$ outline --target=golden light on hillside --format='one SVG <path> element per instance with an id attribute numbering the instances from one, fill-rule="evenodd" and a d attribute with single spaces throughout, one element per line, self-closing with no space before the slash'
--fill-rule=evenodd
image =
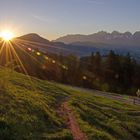
<path id="1" fill-rule="evenodd" d="M 8 41 L 12 39 L 13 37 L 14 39 L 14 34 L 10 31 L 3 31 L 0 33 L 0 37 L 5 41 Z"/>

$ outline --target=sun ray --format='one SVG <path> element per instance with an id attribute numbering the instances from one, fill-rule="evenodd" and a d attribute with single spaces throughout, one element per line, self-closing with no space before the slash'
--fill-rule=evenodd
<path id="1" fill-rule="evenodd" d="M 18 69 L 22 72 L 23 71 L 21 67 L 20 66 L 19 62 L 18 61 L 13 53 L 13 50 L 12 52 L 11 47 L 7 47 L 9 48 L 9 53 L 11 60 L 11 62 L 16 63 L 16 66 L 13 64 L 12 69 L 15 69 L 15 67 L 18 67 Z"/>
<path id="2" fill-rule="evenodd" d="M 57 46 L 47 44 L 43 43 L 30 41 L 29 40 L 19 39 L 19 38 L 15 40 L 19 40 L 23 42 L 32 43 L 30 44 L 39 46 L 40 45 L 42 47 L 47 47 L 45 48 L 49 47 L 47 48 L 52 48 L 60 50 L 64 50 L 71 53 L 74 52 L 74 53 L 78 52 L 76 53 L 81 53 L 81 51 L 75 50 L 74 51 L 66 48 L 61 48 Z M 48 51 L 48 50 L 47 49 L 47 51 Z"/>
<path id="3" fill-rule="evenodd" d="M 19 47 L 19 49 L 21 49 L 31 57 L 37 62 L 42 65 L 43 64 L 39 62 L 41 61 L 36 60 L 38 59 L 36 58 L 25 51 L 23 48 Z M 52 58 L 48 58 L 52 61 L 54 60 Z M 32 46 L 33 45 L 28 45 L 27 43 L 28 47 Z M 20 45 L 24 45 L 23 44 L 19 42 Z M 45 54 L 44 57 L 46 56 Z M 60 65 L 59 62 L 58 64 Z"/>
<path id="4" fill-rule="evenodd" d="M 24 72 L 30 81 L 32 87 L 35 92 L 36 90 L 36 88 L 34 87 L 36 87 L 34 82 L 32 80 L 27 71 L 22 62 L 20 58 L 16 52 L 14 47 L 12 45 L 10 41 L 9 40 L 9 44 L 11 48 L 15 55 L 15 56 L 17 59 Z"/>
<path id="5" fill-rule="evenodd" d="M 23 45 L 26 46 L 26 49 L 30 47 L 36 49 L 37 47 L 37 46 L 24 42 L 16 41 L 16 43 L 20 43 L 22 47 Z M 22 48 L 24 50 L 21 46 L 20 48 Z M 32 57 L 33 57 L 33 56 L 32 55 Z M 34 56 L 34 58 L 35 58 L 35 57 Z"/>
<path id="6" fill-rule="evenodd" d="M 14 61 L 12 55 L 12 51 L 11 53 L 10 47 L 7 47 L 8 51 L 7 49 L 9 56 L 9 62 L 11 63 Z M 14 68 L 12 63 L 11 65 L 12 70 Z"/>
<path id="7" fill-rule="evenodd" d="M 5 41 L 3 41 L 2 44 L 0 51 L 0 56 L 2 52 L 5 45 Z"/>
<path id="8" fill-rule="evenodd" d="M 3 42 L 0 50 L 0 63 L 2 66 L 3 55 L 4 55 L 3 51 L 4 53 L 5 42 Z"/>
<path id="9" fill-rule="evenodd" d="M 11 48 L 15 55 L 15 56 L 19 62 L 26 75 L 28 75 L 28 73 L 23 64 L 15 50 L 10 41 L 9 44 Z"/>
<path id="10" fill-rule="evenodd" d="M 19 43 L 15 43 L 15 44 L 19 44 L 16 46 L 22 51 L 32 58 L 33 59 L 38 63 L 42 65 L 43 64 L 39 61 L 33 56 L 26 52 L 23 48 L 18 46 L 18 45 L 23 45 Z"/>
<path id="11" fill-rule="evenodd" d="M 9 53 L 8 49 L 9 51 L 8 42 L 6 42 L 5 46 L 6 44 L 5 48 L 6 54 L 5 53 L 6 57 L 6 63 L 10 63 Z"/>
<path id="12" fill-rule="evenodd" d="M 21 39 L 17 39 L 15 40 L 21 42 L 25 45 L 29 45 L 27 46 L 37 48 L 38 47 L 38 43 L 39 45 L 43 45 L 42 48 L 44 46 L 51 47 L 51 48 L 55 46 L 49 45 L 47 45 L 43 43 L 40 43 L 29 41 Z M 78 53 L 82 53 L 82 51 L 73 51 L 76 53 L 77 52 Z M 87 62 L 81 62 L 84 64 L 88 64 L 89 66 L 89 63 Z M 53 51 L 46 50 L 49 52 L 54 53 Z M 69 49 L 63 49 L 69 51 L 71 54 L 72 52 L 71 53 Z M 58 48 L 58 47 L 54 47 L 57 48 Z M 59 48 L 59 49 L 60 49 L 61 48 Z"/>
<path id="13" fill-rule="evenodd" d="M 23 48 L 19 47 L 19 49 L 23 49 L 21 50 L 24 51 L 26 53 L 35 60 L 37 60 L 35 61 L 42 65 L 42 63 L 41 63 L 34 57 L 25 51 Z M 49 59 L 53 64 L 55 62 L 56 64 L 56 61 L 54 59 L 50 58 Z M 59 67 L 64 67 L 64 65 L 59 62 L 57 62 L 57 65 L 61 66 Z M 23 45 L 24 44 L 20 42 L 16 42 L 18 45 L 19 43 L 19 46 Z M 45 54 L 44 57 L 46 56 Z M 27 43 L 27 45 L 28 45 L 28 44 Z M 65 65 L 65 67 L 66 67 L 66 66 Z"/>

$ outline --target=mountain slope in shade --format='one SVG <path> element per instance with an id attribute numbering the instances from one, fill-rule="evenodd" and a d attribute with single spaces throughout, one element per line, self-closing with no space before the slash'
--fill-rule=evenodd
<path id="1" fill-rule="evenodd" d="M 53 53 L 58 54 L 63 53 L 64 55 L 71 54 L 75 53 L 75 50 L 72 49 L 72 51 L 70 47 L 69 49 L 69 45 L 67 45 L 61 42 L 53 42 L 46 39 L 42 37 L 37 34 L 33 33 L 29 33 L 31 34 L 28 34 L 21 36 L 17 38 L 14 39 L 17 39 L 23 43 L 26 48 L 28 47 L 32 47 L 32 48 L 36 49 L 36 48 L 45 53 Z M 76 54 L 79 55 L 81 54 Z"/>
<path id="2" fill-rule="evenodd" d="M 60 42 L 60 40 L 58 40 L 59 42 L 50 41 L 46 39 L 45 39 L 40 36 L 36 34 L 32 33 L 19 37 L 17 38 L 23 40 L 24 40 L 28 42 L 29 40 L 32 45 L 25 45 L 25 47 L 30 47 L 37 48 L 41 51 L 45 53 L 51 53 L 67 55 L 70 54 L 74 54 L 81 57 L 82 56 L 86 56 L 91 54 L 91 52 L 95 52 L 100 51 L 100 53 L 103 55 L 109 54 L 107 53 L 111 50 L 113 50 L 117 53 L 122 55 L 126 55 L 129 51 L 133 57 L 140 61 L 140 37 L 140 32 L 137 32 L 134 34 L 133 35 L 129 32 L 124 33 L 122 37 L 122 34 L 116 31 L 115 31 L 111 33 L 112 35 L 113 40 L 109 41 L 110 40 L 109 35 L 110 37 L 110 34 L 105 32 L 101 32 L 91 35 L 88 36 L 84 35 L 75 35 L 73 36 L 71 35 L 72 38 L 75 39 L 74 36 L 77 36 L 77 41 L 79 38 L 81 39 L 86 37 L 87 38 L 91 38 L 92 36 L 98 40 L 97 42 L 91 42 L 87 41 L 83 42 L 79 42 L 79 41 L 71 43 L 72 44 L 65 44 L 64 42 Z M 105 40 L 103 41 L 100 44 L 100 40 Z M 106 40 L 105 38 L 108 36 L 108 37 Z M 106 41 L 108 38 L 108 42 Z M 121 39 L 121 44 L 120 42 Z M 131 41 L 134 40 L 136 41 Z M 25 43 L 28 44 L 30 43 Z M 120 40 L 119 38 L 120 36 Z"/>
<path id="3" fill-rule="evenodd" d="M 31 41 L 41 43 L 50 43 L 50 41 L 42 37 L 35 33 L 31 33 L 18 37 L 18 39 Z"/>
<path id="4" fill-rule="evenodd" d="M 132 45 L 139 46 L 140 44 L 140 32 L 136 32 L 133 34 L 129 32 L 121 33 L 117 31 L 113 31 L 112 33 L 108 33 L 103 31 L 100 32 L 88 35 L 67 35 L 63 37 L 61 37 L 55 40 L 57 42 L 63 42 L 67 44 L 71 44 L 72 43 L 74 44 L 76 42 L 85 42 L 98 43 L 102 43 L 114 45 Z"/>

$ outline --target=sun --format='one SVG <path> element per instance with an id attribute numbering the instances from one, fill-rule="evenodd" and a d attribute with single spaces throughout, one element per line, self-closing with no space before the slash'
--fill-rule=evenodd
<path id="1" fill-rule="evenodd" d="M 13 37 L 14 39 L 14 34 L 10 31 L 3 31 L 0 33 L 0 37 L 4 39 L 2 40 L 8 41 L 12 39 Z"/>

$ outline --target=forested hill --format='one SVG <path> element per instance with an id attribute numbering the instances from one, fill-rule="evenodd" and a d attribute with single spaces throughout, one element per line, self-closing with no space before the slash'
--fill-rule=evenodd
<path id="1" fill-rule="evenodd" d="M 20 57 L 21 61 L 24 62 L 24 65 L 29 75 L 30 75 L 43 79 L 51 80 L 62 83 L 78 86 L 95 89 L 123 94 L 136 95 L 136 91 L 139 89 L 140 85 L 140 65 L 129 53 L 125 56 L 116 54 L 114 51 L 110 51 L 107 55 L 103 55 L 102 56 L 100 52 L 93 53 L 92 52 L 90 56 L 80 58 L 74 55 L 68 55 L 45 53 L 37 49 L 33 49 L 35 48 L 27 45 L 24 51 L 22 51 L 17 48 L 17 52 Z M 17 71 L 20 71 L 20 68 L 16 68 Z"/>

